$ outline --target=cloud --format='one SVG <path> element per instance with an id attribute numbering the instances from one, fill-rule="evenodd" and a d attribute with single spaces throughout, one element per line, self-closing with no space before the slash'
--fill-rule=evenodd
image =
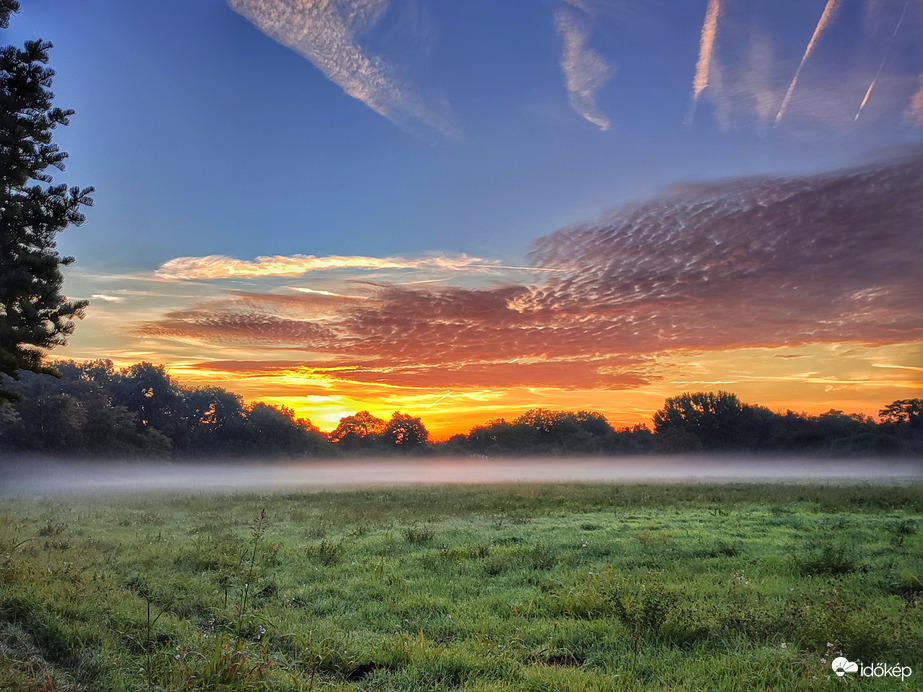
<path id="1" fill-rule="evenodd" d="M 572 108 L 582 117 L 603 131 L 610 129 L 610 120 L 597 105 L 595 98 L 596 91 L 613 75 L 613 68 L 595 51 L 586 46 L 590 31 L 590 21 L 586 12 L 573 8 L 585 6 L 572 2 L 570 7 L 559 9 L 555 14 L 554 21 L 555 27 L 563 42 L 561 65 L 565 75 L 567 90 Z"/>
<path id="2" fill-rule="evenodd" d="M 205 280 L 229 278 L 247 278 L 277 276 L 295 276 L 317 271 L 345 269 L 432 269 L 453 271 L 487 269 L 500 265 L 480 258 L 463 255 L 452 256 L 444 255 L 412 259 L 396 257 L 378 258 L 358 256 L 320 256 L 300 255 L 258 257 L 253 260 L 242 260 L 220 255 L 213 255 L 201 257 L 181 257 L 170 260 L 159 267 L 155 273 L 158 277 L 171 279 L 194 280 Z"/>
<path id="3" fill-rule="evenodd" d="M 648 378 L 635 367 L 606 365 L 595 361 L 569 361 L 567 368 L 556 362 L 522 363 L 492 362 L 468 364 L 461 363 L 451 367 L 433 366 L 411 366 L 395 368 L 360 367 L 352 369 L 343 369 L 325 373 L 328 377 L 358 383 L 396 385 L 403 387 L 428 388 L 457 388 L 462 389 L 474 387 L 506 388 L 513 387 L 540 387 L 567 390 L 617 390 L 637 387 L 648 383 Z"/>
<path id="4" fill-rule="evenodd" d="M 700 38 L 700 50 L 693 83 L 693 109 L 701 94 L 709 83 L 709 70 L 712 63 L 718 21 L 720 10 L 720 0 L 709 0 Z"/>
<path id="5" fill-rule="evenodd" d="M 764 3 L 731 3 L 709 0 L 701 32 L 688 123 L 703 101 L 711 104 L 720 128 L 757 126 L 762 131 L 771 122 L 797 135 L 812 137 L 870 129 L 882 119 L 889 128 L 903 115 L 906 126 L 923 122 L 923 105 L 913 106 L 915 95 L 921 88 L 920 76 L 907 70 L 918 69 L 920 53 L 919 30 L 922 4 L 902 0 L 868 0 L 861 21 L 837 21 L 842 0 L 827 0 L 811 34 L 805 35 L 806 43 L 794 53 L 790 49 L 792 34 L 770 18 Z M 861 104 L 861 118 L 855 117 Z"/>
<path id="6" fill-rule="evenodd" d="M 303 367 L 303 361 L 297 360 L 213 360 L 187 364 L 186 369 L 241 376 L 260 376 L 288 370 L 296 370 Z"/>
<path id="7" fill-rule="evenodd" d="M 896 369 L 909 370 L 923 373 L 923 367 L 901 365 L 895 364 L 873 363 L 872 362 L 871 367 Z"/>
<path id="8" fill-rule="evenodd" d="M 923 156 L 918 153 L 901 161 L 815 177 L 740 180 L 678 189 L 661 199 L 620 210 L 598 224 L 562 230 L 538 242 L 534 260 L 568 270 L 546 282 L 523 309 L 579 315 L 589 303 L 599 319 L 626 323 L 618 337 L 654 348 L 718 348 L 763 345 L 788 345 L 821 341 L 856 341 L 884 343 L 919 338 L 923 324 L 918 305 L 923 295 L 923 284 L 914 260 L 923 248 L 920 234 L 909 231 L 923 219 L 923 201 L 918 192 L 923 182 Z"/>
<path id="9" fill-rule="evenodd" d="M 887 43 L 884 55 L 876 72 L 867 89 L 856 114 L 855 119 L 856 121 L 865 107 L 869 99 L 878 79 L 890 57 L 892 45 L 904 19 L 910 0 L 905 0 L 902 10 L 896 23 L 893 31 Z"/>
<path id="10" fill-rule="evenodd" d="M 796 71 L 785 95 L 776 117 L 776 122 L 779 122 L 783 116 L 794 91 L 801 71 L 827 27 L 832 20 L 838 8 L 838 4 L 839 0 L 828 0 L 826 4 L 823 12 L 817 24 Z"/>
<path id="11" fill-rule="evenodd" d="M 923 125 L 923 73 L 919 78 L 919 87 L 913 96 L 910 105 L 905 114 L 905 119 L 916 126 Z"/>
<path id="12" fill-rule="evenodd" d="M 380 56 L 371 55 L 360 46 L 359 37 L 379 22 L 388 6 L 388 0 L 227 0 L 230 8 L 247 19 L 265 34 L 308 59 L 330 80 L 342 88 L 344 92 L 398 125 L 404 125 L 408 119 L 421 122 L 449 136 L 454 136 L 456 132 L 447 106 L 433 107 L 425 103 L 421 96 L 397 74 L 396 70 Z"/>
<path id="13" fill-rule="evenodd" d="M 765 347 L 802 347 L 823 343 L 892 344 L 919 341 L 923 335 L 923 283 L 917 262 L 923 251 L 923 236 L 915 230 L 923 217 L 923 153 L 917 150 L 897 160 L 815 176 L 741 179 L 679 186 L 648 202 L 623 207 L 594 223 L 566 228 L 538 240 L 531 258 L 538 266 L 556 269 L 533 283 L 510 283 L 479 288 L 353 284 L 362 296 L 315 293 L 237 293 L 139 326 L 140 333 L 149 337 L 263 345 L 263 354 L 285 350 L 287 358 L 300 351 L 307 370 L 323 368 L 325 378 L 395 387 L 534 387 L 615 389 L 636 387 L 657 377 L 657 354 Z"/>
<path id="14" fill-rule="evenodd" d="M 136 334 L 143 337 L 193 339 L 209 341 L 269 345 L 295 345 L 304 347 L 317 341 L 328 343 L 333 337 L 331 330 L 325 326 L 302 320 L 288 319 L 272 315 L 255 313 L 241 313 L 230 310 L 216 312 L 194 309 L 168 312 L 160 321 L 143 324 L 136 330 Z"/>

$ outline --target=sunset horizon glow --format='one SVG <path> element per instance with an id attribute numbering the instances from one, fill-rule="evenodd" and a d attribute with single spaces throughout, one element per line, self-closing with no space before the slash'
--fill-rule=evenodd
<path id="1" fill-rule="evenodd" d="M 81 3 L 27 2 L 6 31 L 10 44 L 41 36 L 53 40 L 54 104 L 77 112 L 54 139 L 71 158 L 54 181 L 96 187 L 86 226 L 62 233 L 59 252 L 77 259 L 65 272 L 64 293 L 91 301 L 67 346 L 50 351 L 51 358 L 161 364 L 182 386 L 221 386 L 245 399 L 287 407 L 325 431 L 362 409 L 384 418 L 397 411 L 420 417 L 435 440 L 535 408 L 603 413 L 615 428 L 649 423 L 666 398 L 687 392 L 728 390 L 747 403 L 814 415 L 834 409 L 873 417 L 890 402 L 920 396 L 923 382 L 923 4 L 891 0 L 762 3 L 577 0 L 526 2 L 423 3 L 416 0 L 210 0 L 201 4 L 167 0 L 156 7 L 105 0 Z"/>
<path id="2" fill-rule="evenodd" d="M 643 203 L 625 205 L 591 223 L 572 226 L 535 241 L 530 267 L 515 268 L 498 260 L 446 256 L 370 258 L 276 257 L 246 261 L 220 256 L 171 260 L 152 273 L 130 277 L 137 290 L 101 288 L 94 334 L 125 345 L 116 360 L 123 365 L 132 359 L 164 363 L 183 384 L 221 385 L 250 400 L 285 406 L 327 431 L 343 417 L 364 409 L 383 418 L 395 410 L 421 417 L 437 440 L 497 418 L 512 418 L 530 408 L 599 411 L 618 427 L 646 423 L 666 398 L 687 391 L 730 391 L 749 403 L 814 415 L 835 409 L 872 416 L 894 399 L 908 398 L 921 389 L 918 256 L 920 235 L 903 232 L 922 216 L 923 154 L 915 151 L 899 158 L 814 176 L 740 179 L 676 188 Z M 137 313 L 134 304 L 151 298 L 169 287 L 170 307 Z M 86 359 L 105 347 L 76 337 L 67 351 Z M 104 322 L 133 325 L 129 334 L 108 333 Z"/>

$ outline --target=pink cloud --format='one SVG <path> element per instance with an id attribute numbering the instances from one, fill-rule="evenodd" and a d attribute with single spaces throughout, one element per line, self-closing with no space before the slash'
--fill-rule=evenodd
<path id="1" fill-rule="evenodd" d="M 557 269 L 542 282 L 481 288 L 370 286 L 365 296 L 241 293 L 140 326 L 142 335 L 164 338 L 193 338 L 326 354 L 335 364 L 355 367 L 336 376 L 358 381 L 414 386 L 484 385 L 618 388 L 638 385 L 653 376 L 642 357 L 669 350 L 706 350 L 848 341 L 879 344 L 918 340 L 923 334 L 923 287 L 918 260 L 923 254 L 923 155 L 917 153 L 892 162 L 816 176 L 744 179 L 675 188 L 656 200 L 619 209 L 598 222 L 564 229 L 537 241 L 531 259 L 541 267 Z"/>

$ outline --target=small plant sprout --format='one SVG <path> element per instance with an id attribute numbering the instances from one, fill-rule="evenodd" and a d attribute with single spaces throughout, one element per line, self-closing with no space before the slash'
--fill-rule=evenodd
<path id="1" fill-rule="evenodd" d="M 249 593 L 253 575 L 257 549 L 259 542 L 266 530 L 266 512 L 264 507 L 260 513 L 255 523 L 251 525 L 252 545 L 251 549 L 247 575 L 238 610 L 238 617 L 236 625 L 236 636 L 235 651 L 239 651 L 241 642 L 243 621 L 248 602 Z"/>

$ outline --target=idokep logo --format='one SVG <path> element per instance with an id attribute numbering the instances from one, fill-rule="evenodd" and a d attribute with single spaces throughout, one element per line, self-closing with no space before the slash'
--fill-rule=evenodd
<path id="1" fill-rule="evenodd" d="M 860 662 L 851 662 L 846 658 L 841 656 L 834 659 L 831 664 L 832 670 L 838 677 L 842 677 L 848 673 L 857 673 L 863 677 L 892 677 L 899 678 L 903 681 L 912 674 L 912 669 L 908 666 L 902 666 L 899 664 L 892 666 L 887 664 L 879 663 L 865 665 Z"/>
<path id="2" fill-rule="evenodd" d="M 831 664 L 833 670 L 838 677 L 843 677 L 847 672 L 852 673 L 858 672 L 858 664 L 854 662 L 850 662 L 847 658 L 841 656 L 834 659 Z"/>

